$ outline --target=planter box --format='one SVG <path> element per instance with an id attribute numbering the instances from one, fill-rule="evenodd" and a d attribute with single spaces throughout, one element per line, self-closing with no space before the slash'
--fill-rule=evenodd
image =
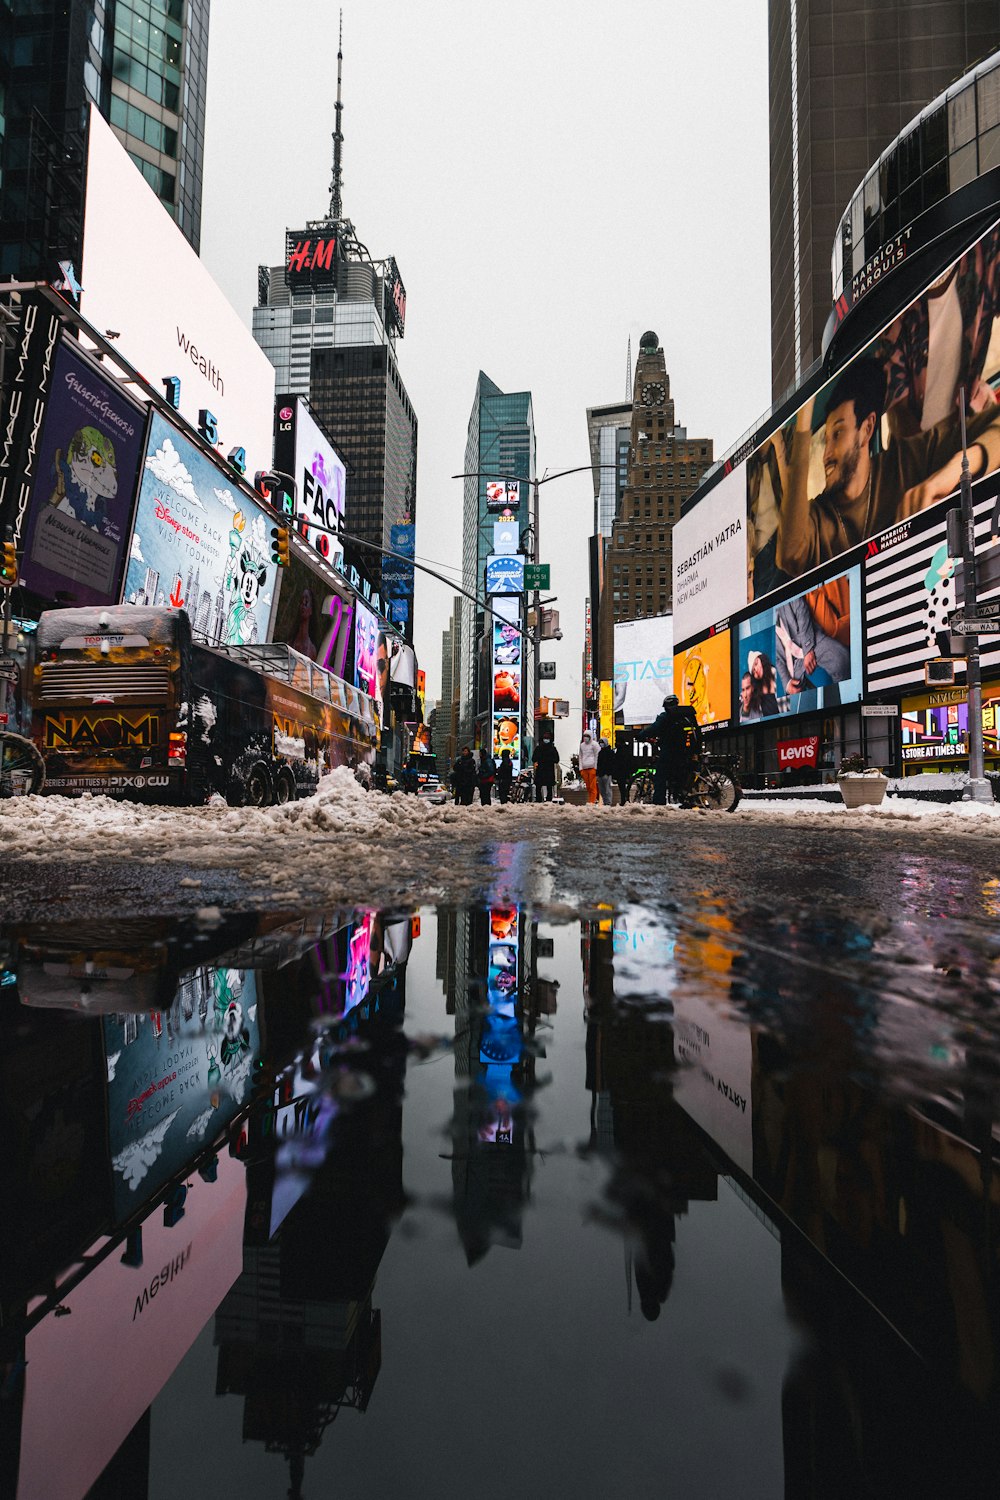
<path id="1" fill-rule="evenodd" d="M 883 801 L 888 783 L 888 778 L 881 774 L 873 775 L 858 773 L 838 776 L 838 786 L 845 804 L 850 810 L 865 805 L 879 805 Z"/>

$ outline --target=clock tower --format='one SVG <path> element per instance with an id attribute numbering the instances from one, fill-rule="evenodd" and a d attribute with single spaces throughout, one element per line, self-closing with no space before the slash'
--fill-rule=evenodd
<path id="1" fill-rule="evenodd" d="M 600 616 L 599 677 L 608 681 L 614 673 L 613 623 L 665 614 L 672 608 L 672 531 L 682 506 L 713 462 L 713 440 L 689 437 L 685 428 L 677 426 L 663 350 L 654 331 L 643 333 L 634 375 L 628 470 L 620 515 L 616 518 L 604 563 Z"/>

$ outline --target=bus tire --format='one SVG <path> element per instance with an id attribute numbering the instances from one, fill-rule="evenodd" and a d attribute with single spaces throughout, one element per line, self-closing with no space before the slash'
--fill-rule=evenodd
<path id="1" fill-rule="evenodd" d="M 293 775 L 286 766 L 279 770 L 275 779 L 275 803 L 281 805 L 295 801 L 297 796 L 297 791 Z"/>
<path id="2" fill-rule="evenodd" d="M 256 807 L 265 807 L 272 801 L 272 786 L 270 774 L 264 762 L 257 762 L 251 768 L 246 778 L 245 805 Z"/>

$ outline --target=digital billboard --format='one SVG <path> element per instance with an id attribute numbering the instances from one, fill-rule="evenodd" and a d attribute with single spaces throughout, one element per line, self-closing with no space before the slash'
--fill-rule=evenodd
<path id="1" fill-rule="evenodd" d="M 486 481 L 486 507 L 488 512 L 498 513 L 508 510 L 517 510 L 520 502 L 520 481 Z"/>
<path id="2" fill-rule="evenodd" d="M 294 517 L 300 534 L 325 558 L 337 564 L 338 557 L 342 558 L 343 548 L 338 538 L 343 525 L 346 488 L 346 472 L 344 464 L 331 441 L 317 423 L 300 396 L 279 397 L 276 408 L 275 435 L 275 465 L 277 469 L 292 476 L 296 484 Z"/>
<path id="3" fill-rule="evenodd" d="M 343 257 L 336 230 L 328 233 L 311 229 L 286 231 L 285 279 L 289 287 L 336 288 L 338 279 L 338 266 Z"/>
<path id="4" fill-rule="evenodd" d="M 144 605 L 165 604 L 188 612 L 195 635 L 212 644 L 251 644 L 266 641 L 276 568 L 270 557 L 270 518 L 232 483 L 231 476 L 157 412 L 152 411 L 122 601 Z"/>
<path id="5" fill-rule="evenodd" d="M 358 600 L 355 615 L 355 652 L 354 685 L 372 697 L 377 696 L 378 684 L 378 667 L 377 662 L 379 635 L 378 620 L 374 613 Z"/>
<path id="6" fill-rule="evenodd" d="M 192 427 L 199 430 L 202 411 L 214 417 L 215 437 L 223 455 L 244 448 L 247 474 L 271 468 L 275 370 L 239 314 L 233 309 L 195 252 L 97 110 L 90 107 L 80 311 L 97 330 L 113 330 L 120 352 L 158 392 L 170 376 L 180 381 L 179 410 Z"/>
<path id="7" fill-rule="evenodd" d="M 861 585 L 860 565 L 750 617 L 735 627 L 734 682 L 737 718 L 742 725 L 858 701 L 862 692 Z"/>
<path id="8" fill-rule="evenodd" d="M 675 639 L 683 642 L 708 631 L 710 627 L 744 608 L 747 602 L 746 479 L 741 470 L 734 470 L 724 478 L 691 510 L 678 521 L 673 530 L 673 599 Z"/>
<path id="9" fill-rule="evenodd" d="M 518 594 L 524 592 L 524 557 L 520 554 L 513 555 L 493 554 L 488 557 L 486 567 L 486 591 L 487 595 L 502 594 Z"/>
<path id="10" fill-rule="evenodd" d="M 694 708 L 699 725 L 707 726 L 727 724 L 731 716 L 731 631 L 723 630 L 674 655 L 673 663 L 674 679 L 673 691 L 681 702 Z"/>
<path id="11" fill-rule="evenodd" d="M 89 606 L 118 603 L 145 436 L 146 410 L 133 402 L 81 355 L 75 341 L 64 339 L 56 352 L 38 450 L 34 482 L 25 518 L 20 576 L 26 585 L 48 599 L 71 596 L 74 605 Z"/>
<path id="12" fill-rule="evenodd" d="M 614 627 L 614 705 L 616 722 L 629 727 L 652 723 L 661 710 L 664 697 L 673 693 L 673 620 L 671 614 L 645 619 L 616 623 Z"/>
<path id="13" fill-rule="evenodd" d="M 901 716 L 902 760 L 907 769 L 916 770 L 923 764 L 966 758 L 969 754 L 969 715 L 965 689 L 940 689 L 903 700 Z M 982 707 L 983 747 L 986 757 L 1000 756 L 1000 684 L 984 687 Z"/>
<path id="14" fill-rule="evenodd" d="M 390 258 L 387 263 L 384 278 L 384 318 L 386 325 L 396 332 L 399 337 L 403 337 L 405 333 L 406 291 L 394 258 Z"/>

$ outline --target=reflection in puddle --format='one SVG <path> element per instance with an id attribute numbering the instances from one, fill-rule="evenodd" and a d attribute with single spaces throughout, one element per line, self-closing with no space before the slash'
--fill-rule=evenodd
<path id="1" fill-rule="evenodd" d="M 705 890 L 682 912 L 609 907 L 561 926 L 499 898 L 488 910 L 310 912 L 294 919 L 208 913 L 191 926 L 151 919 L 90 930 L 35 923 L 0 930 L 0 1069 L 5 1210 L 0 1226 L 0 1489 L 23 1500 L 104 1493 L 398 1493 L 482 1488 L 496 1472 L 478 1420 L 500 1397 L 524 1451 L 521 1489 L 601 1494 L 620 1486 L 625 1458 L 658 1475 L 668 1461 L 687 1495 L 717 1495 L 738 1463 L 743 1494 L 802 1494 L 895 1491 L 973 1495 L 997 1401 L 996 1054 L 987 1033 L 882 984 L 898 935 L 844 921 L 741 920 Z M 534 1440 L 531 1414 L 545 1409 L 551 1432 L 576 1434 L 572 1445 Z M 958 931 L 950 933 L 961 964 L 975 957 Z M 345 1408 L 365 1422 L 327 1433 Z"/>

